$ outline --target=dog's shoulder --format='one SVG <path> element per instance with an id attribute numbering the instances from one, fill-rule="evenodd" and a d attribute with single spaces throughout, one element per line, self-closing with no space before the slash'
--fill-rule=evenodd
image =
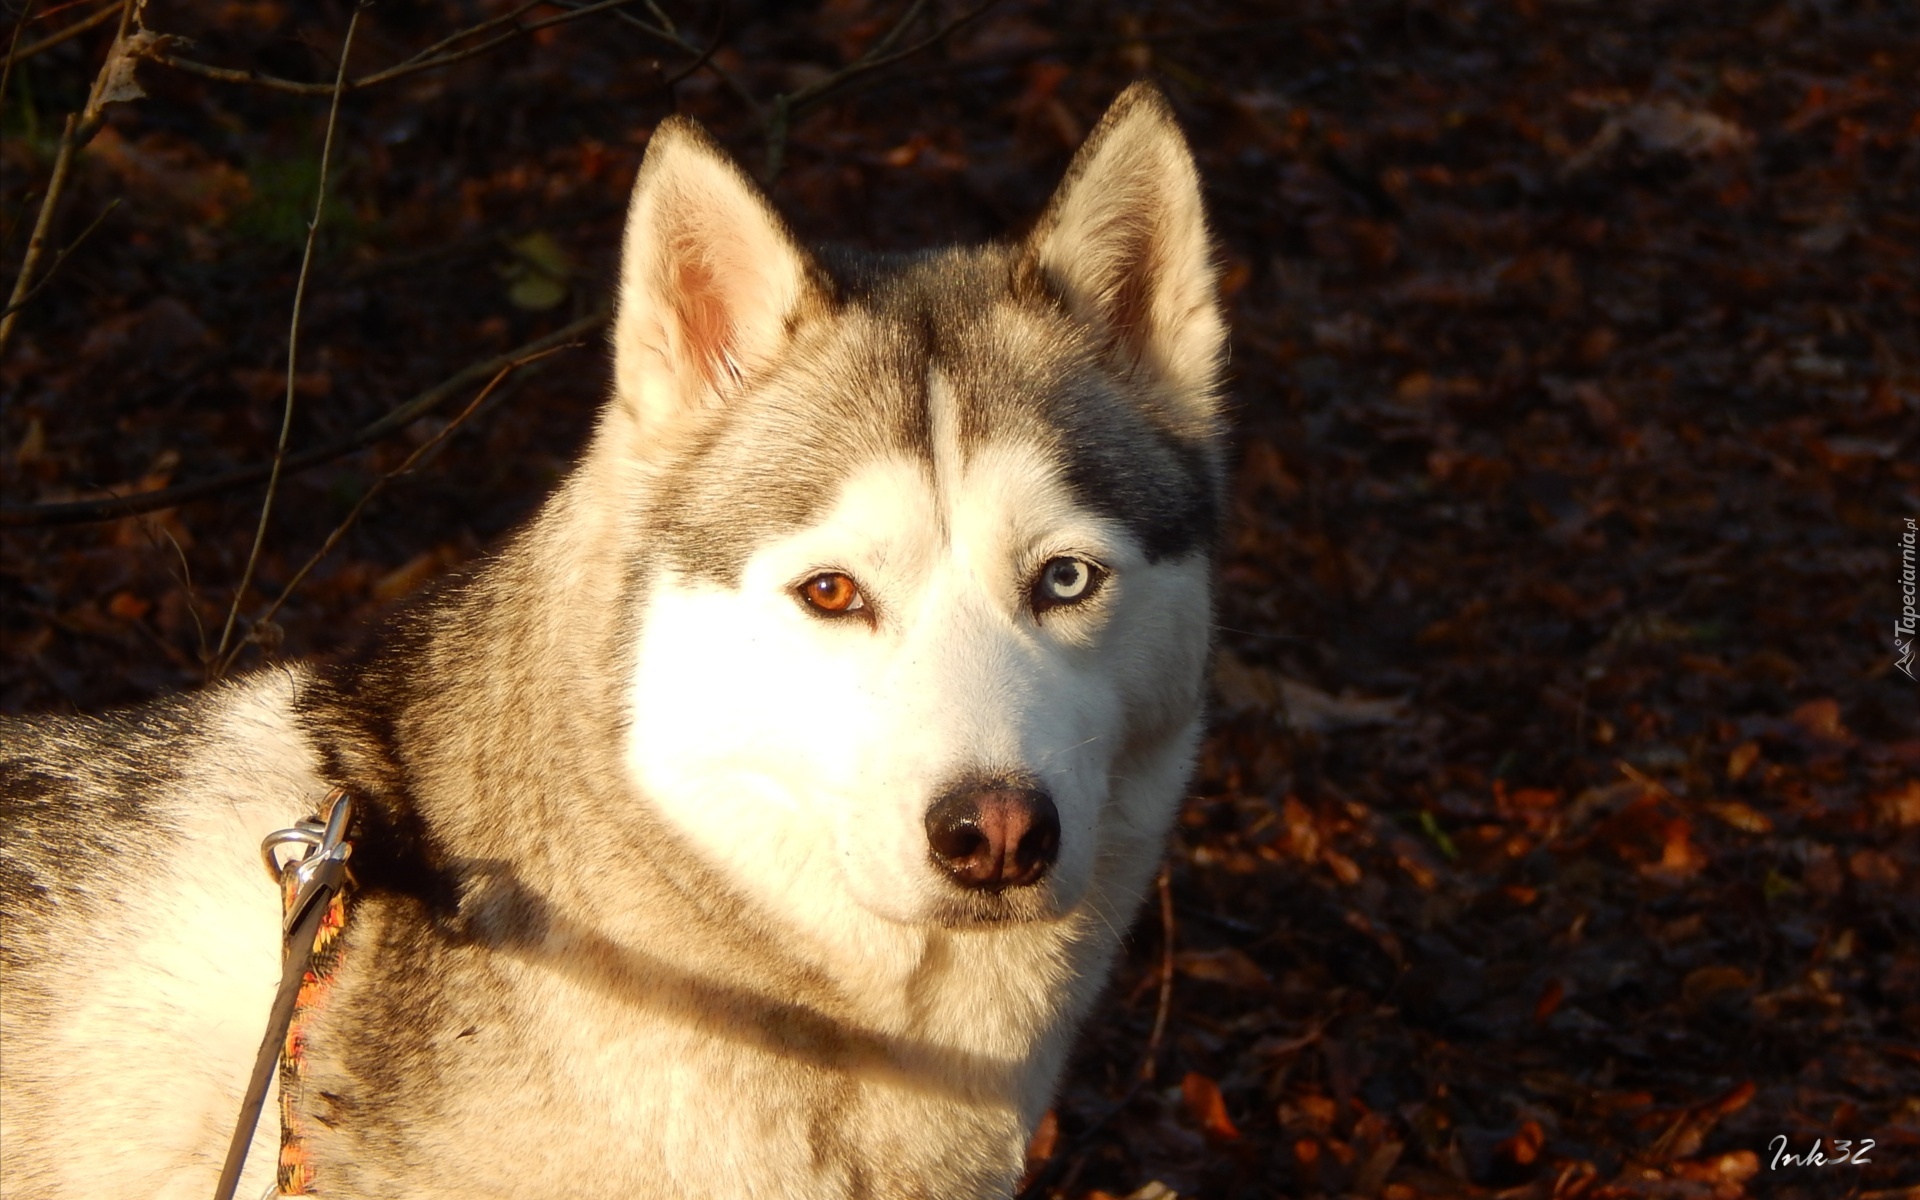
<path id="1" fill-rule="evenodd" d="M 17 950 L 22 930 L 61 907 L 91 913 L 120 891 L 113 881 L 147 873 L 209 822 L 227 823 L 249 809 L 294 809 L 315 786 L 314 755 L 292 702 L 303 680 L 299 671 L 273 670 L 214 688 L 100 714 L 0 718 L 0 914 L 11 927 L 6 946 Z"/>

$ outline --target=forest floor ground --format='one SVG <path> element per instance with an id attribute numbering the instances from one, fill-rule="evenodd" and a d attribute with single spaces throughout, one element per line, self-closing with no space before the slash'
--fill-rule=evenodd
<path id="1" fill-rule="evenodd" d="M 663 0 L 678 44 L 650 7 L 533 6 L 521 23 L 574 15 L 476 55 L 346 92 L 301 330 L 292 449 L 337 444 L 423 390 L 594 313 L 607 302 L 624 201 L 650 129 L 674 110 L 696 116 L 757 171 L 803 235 L 894 250 L 1008 234 L 1033 217 L 1088 125 L 1130 78 L 1158 79 L 1195 142 L 1220 243 L 1233 326 L 1236 471 L 1222 580 L 1213 732 L 1175 837 L 1165 906 L 1151 900 L 1034 1151 L 1036 1195 L 1107 1196 L 1895 1197 L 1920 1186 L 1920 685 L 1896 667 L 1902 536 L 1920 514 L 1920 23 L 1912 3 L 1450 0 L 1294 4 L 1003 0 L 956 30 L 957 4 L 914 4 L 898 61 L 861 63 L 909 6 L 865 0 L 713 7 Z M 74 157 L 36 291 L 0 362 L 0 479 L 10 511 L 186 485 L 271 459 L 285 396 L 287 331 L 348 7 L 331 3 L 154 1 L 130 94 Z M 513 375 L 461 421 L 487 371 L 399 433 L 286 478 L 239 621 L 239 666 L 336 649 L 425 580 L 470 559 L 527 515 L 580 448 L 608 382 L 599 334 Z M 258 483 L 137 516 L 48 527 L 15 512 L 0 542 L 1 711 L 101 706 L 202 683 L 254 542 Z M 10 284 L 46 190 L 66 114 L 81 109 L 117 28 L 108 18 L 9 66 L 0 145 L 0 266 Z M 370 8 L 360 17 L 349 74 L 363 78 L 507 7 L 446 1 Z M 19 23 L 21 51 L 118 5 L 42 0 Z M 365 492 L 426 446 L 267 620 L 259 620 Z M 1153 1078 L 1103 1124 L 1150 1054 Z M 1170 950 L 1166 1030 L 1152 1040 Z"/>

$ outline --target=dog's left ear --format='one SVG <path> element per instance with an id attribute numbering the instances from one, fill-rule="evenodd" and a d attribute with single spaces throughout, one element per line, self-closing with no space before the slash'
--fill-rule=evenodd
<path id="1" fill-rule="evenodd" d="M 1074 316 L 1102 332 L 1123 369 L 1145 369 L 1180 395 L 1212 398 L 1222 364 L 1226 329 L 1220 309 L 1217 272 L 1206 227 L 1197 170 L 1167 101 L 1154 85 L 1138 82 L 1122 92 L 1082 146 L 1027 243 L 1027 262 L 1040 270 Z"/>

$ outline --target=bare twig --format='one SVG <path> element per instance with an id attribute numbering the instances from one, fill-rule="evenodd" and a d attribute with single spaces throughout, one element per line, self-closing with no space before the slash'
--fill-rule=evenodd
<path id="1" fill-rule="evenodd" d="M 1141 35 L 1079 35 L 988 56 L 916 65 L 911 71 L 882 73 L 871 67 L 857 79 L 845 81 L 847 87 L 856 90 L 903 84 L 921 86 L 929 78 L 1001 70 L 1040 58 L 1092 52 L 1139 43 Z M 1145 39 L 1156 45 L 1224 40 L 1254 41 L 1319 23 L 1341 20 L 1351 22 L 1365 20 L 1401 8 L 1401 0 L 1387 0 L 1383 3 L 1346 6 L 1333 13 L 1312 13 L 1268 20 L 1212 25 L 1185 25 L 1152 31 Z M 1320 85 L 1321 72 L 1314 72 L 1287 87 L 1288 95 Z"/>
<path id="2" fill-rule="evenodd" d="M 452 396 L 517 360 L 530 360 L 546 349 L 572 344 L 605 324 L 609 314 L 603 309 L 498 357 L 472 364 L 349 435 L 287 457 L 282 468 L 282 478 L 336 460 L 397 433 L 433 411 Z M 255 484 L 271 475 L 272 463 L 258 464 L 168 488 L 80 501 L 36 505 L 0 506 L 0 528 L 44 527 L 104 521 L 156 511 L 223 494 Z"/>
<path id="3" fill-rule="evenodd" d="M 40 40 L 30 43 L 23 47 L 11 48 L 5 65 L 8 70 L 16 63 L 24 61 L 101 25 L 112 19 L 121 9 L 120 4 L 110 4 L 78 22 Z M 27 22 L 25 13 L 15 31 L 14 40 L 17 44 L 20 28 Z M 4 83 L 5 76 L 0 73 L 0 84 Z"/>
<path id="4" fill-rule="evenodd" d="M 53 166 L 15 283 L 7 302 L 5 315 L 0 317 L 0 357 L 4 355 L 23 304 L 33 288 L 38 262 L 46 247 L 57 210 L 77 151 L 92 139 L 103 121 L 105 104 L 120 98 L 126 82 L 122 74 L 131 70 L 125 59 L 129 19 L 133 9 L 132 0 L 123 0 L 119 7 L 120 24 L 116 37 L 90 87 L 89 96 L 81 112 L 69 115 L 64 123 Z"/>
<path id="5" fill-rule="evenodd" d="M 1145 1085 L 1154 1079 L 1170 1016 L 1175 962 L 1176 923 L 1170 883 L 1170 868 L 1164 863 L 1156 879 L 1162 930 L 1162 945 L 1155 1018 L 1140 1065 L 1127 1089 L 1118 1100 L 1077 1135 L 1069 1146 L 1055 1154 L 1019 1194 L 1016 1200 L 1042 1200 L 1062 1166 L 1086 1150 L 1100 1130 L 1130 1105 Z"/>
<path id="6" fill-rule="evenodd" d="M 663 86 L 669 87 L 705 68 L 734 94 L 758 122 L 763 119 L 764 111 L 757 99 L 736 77 L 712 60 L 723 41 L 730 24 L 731 8 L 729 4 L 721 3 L 715 31 L 704 49 L 680 33 L 673 22 L 654 0 L 643 0 L 659 24 L 653 24 L 623 9 L 613 11 L 613 17 L 696 58 L 692 64 L 664 82 Z M 549 0 L 558 7 L 576 11 L 585 6 L 578 0 Z"/>
<path id="7" fill-rule="evenodd" d="M 172 547 L 179 565 L 179 573 L 176 577 L 185 593 L 187 608 L 196 630 L 197 662 L 202 665 L 210 658 L 205 625 L 201 618 L 198 596 L 193 582 L 190 566 L 182 548 L 170 530 L 163 524 L 156 523 L 157 527 Z"/>
<path id="8" fill-rule="evenodd" d="M 518 16 L 550 0 L 532 0 L 511 12 L 454 34 L 396 65 L 340 84 L 341 91 L 356 91 L 473 58 L 510 41 L 544 29 L 636 2 L 636 0 L 599 0 L 542 20 L 521 23 Z M 258 86 L 298 95 L 319 96 L 333 95 L 335 85 L 291 80 L 254 71 L 217 67 L 158 51 L 151 54 L 152 60 L 185 72 L 218 81 Z M 477 44 L 441 53 L 433 52 L 503 26 L 512 27 Z"/>
<path id="9" fill-rule="evenodd" d="M 50 176 L 18 275 L 6 307 L 6 314 L 0 318 L 0 356 L 3 356 L 18 317 L 19 310 L 32 290 L 33 275 L 46 242 L 60 196 L 64 189 L 76 146 L 76 132 L 80 119 L 79 114 L 70 114 L 66 117 Z"/>
<path id="10" fill-rule="evenodd" d="M 417 463 L 459 429 L 486 401 L 506 378 L 521 366 L 560 351 L 565 346 L 554 346 L 502 366 L 472 401 L 443 428 L 409 454 L 400 465 L 387 472 L 366 489 L 346 515 L 329 534 L 322 544 L 296 572 L 277 597 L 261 615 L 250 622 L 250 626 L 256 629 L 271 621 L 315 568 L 336 546 L 357 520 L 364 509 L 392 480 L 410 471 Z M 218 669 L 221 675 L 230 669 L 248 642 L 244 640 L 234 646 Z"/>
<path id="11" fill-rule="evenodd" d="M 110 202 L 94 220 L 69 244 L 57 253 L 45 272 L 19 299 L 0 311 L 0 318 L 9 317 L 28 305 L 31 301 L 55 276 L 66 259 L 104 220 L 122 202 L 117 198 Z"/>
<path id="12" fill-rule="evenodd" d="M 526 0 L 526 2 L 507 13 L 459 31 L 434 43 L 395 65 L 392 71 L 412 67 L 435 60 L 437 56 L 462 42 L 492 30 L 513 26 L 515 34 L 519 32 L 518 23 L 521 16 L 547 2 L 547 0 Z"/>
<path id="13" fill-rule="evenodd" d="M 282 423 L 256 529 L 256 535 L 214 654 L 220 661 L 212 676 L 217 679 L 230 659 L 225 657 L 238 617 L 239 610 L 252 583 L 269 524 L 288 445 L 295 410 L 298 336 L 305 292 L 316 242 L 324 211 L 331 152 L 352 44 L 363 5 L 356 3 L 345 34 L 320 157 L 314 214 L 309 226 L 293 300 L 288 340 L 286 389 Z"/>
<path id="14" fill-rule="evenodd" d="M 628 205 L 623 197 L 617 200 L 597 201 L 576 206 L 542 210 L 536 217 L 499 226 L 423 249 L 394 254 L 345 267 L 338 276 L 343 282 L 355 284 L 397 273 L 411 271 L 424 266 L 455 261 L 511 246 L 514 241 L 536 231 L 556 227 L 574 227 L 623 213 Z"/>
<path id="15" fill-rule="evenodd" d="M 1169 1019 L 1175 963 L 1176 924 L 1170 884 L 1170 868 L 1164 863 L 1156 879 L 1163 934 L 1162 958 L 1155 1019 L 1135 1084 L 1123 1102 L 1129 1101 L 1140 1086 L 1154 1079 L 1157 1069 L 1157 1061 Z"/>
<path id="16" fill-rule="evenodd" d="M 706 47 L 699 50 L 696 57 L 685 67 L 671 76 L 663 79 L 660 86 L 669 91 L 669 100 L 672 100 L 671 91 L 677 84 L 704 68 L 709 69 L 740 93 L 745 95 L 745 90 L 730 74 L 713 62 L 714 56 L 722 45 L 728 31 L 729 9 L 723 4 L 718 21 Z"/>
<path id="17" fill-rule="evenodd" d="M 899 20 L 854 61 L 824 78 L 791 93 L 784 93 L 774 99 L 771 113 L 762 122 L 767 145 L 763 181 L 770 184 L 783 168 L 789 128 L 792 120 L 859 76 L 914 56 L 946 39 L 990 10 L 1000 0 L 985 0 L 922 40 L 904 49 L 889 53 L 898 40 L 927 7 L 929 0 L 914 0 Z"/>
<path id="18" fill-rule="evenodd" d="M 17 60 L 20 35 L 26 24 L 32 18 L 33 0 L 26 0 L 8 40 L 8 51 L 4 64 L 0 64 L 0 115 L 4 115 L 5 104 L 12 67 Z M 110 13 L 111 8 L 101 10 Z"/>

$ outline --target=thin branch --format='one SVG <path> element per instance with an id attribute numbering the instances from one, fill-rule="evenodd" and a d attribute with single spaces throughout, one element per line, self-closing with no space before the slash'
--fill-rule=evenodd
<path id="1" fill-rule="evenodd" d="M 863 52 L 858 59 L 830 75 L 788 96 L 790 109 L 797 110 L 836 89 L 844 80 L 862 72 L 889 64 L 929 47 L 981 14 L 997 0 L 988 0 L 908 50 L 895 54 L 887 53 L 926 8 L 930 0 L 915 0 L 894 25 Z"/>
<path id="2" fill-rule="evenodd" d="M 29 304 L 32 300 L 55 276 L 66 259 L 104 220 L 122 201 L 117 198 L 110 202 L 96 218 L 70 243 L 57 253 L 44 274 L 19 299 L 0 311 L 0 317 L 8 318 Z M 4 342 L 0 340 L 0 348 L 4 348 Z"/>
<path id="3" fill-rule="evenodd" d="M 299 328 L 313 254 L 324 211 L 331 153 L 352 45 L 363 5 L 356 3 L 345 34 L 320 157 L 314 214 L 310 222 L 294 296 L 288 339 L 286 392 L 281 427 L 256 529 L 256 535 L 240 581 L 236 589 L 214 656 L 218 660 L 226 654 L 242 603 L 252 582 L 269 525 L 288 446 L 296 402 L 296 377 Z M 218 679 L 228 658 L 212 674 Z"/>
<path id="4" fill-rule="evenodd" d="M 669 91 L 669 100 L 672 100 L 671 89 L 703 68 L 710 69 L 725 82 L 744 94 L 745 90 L 731 75 L 711 60 L 724 42 L 728 29 L 729 9 L 723 4 L 718 22 L 707 46 L 684 68 L 662 81 L 660 86 Z"/>
<path id="5" fill-rule="evenodd" d="M 880 74 L 871 68 L 858 79 L 846 81 L 857 90 L 902 84 L 923 85 L 928 78 L 1001 70 L 1038 59 L 1093 52 L 1138 43 L 1142 36 L 1114 35 L 1088 36 L 1081 35 L 985 57 L 916 65 L 911 71 Z M 1400 9 L 1404 0 L 1387 0 L 1383 3 L 1356 6 L 1328 14 L 1318 13 L 1269 20 L 1200 26 L 1180 26 L 1151 32 L 1144 37 L 1155 45 L 1228 40 L 1252 42 L 1307 26 L 1341 20 L 1360 21 Z M 1317 71 L 1288 87 L 1289 95 L 1305 86 L 1318 86 Z"/>
<path id="6" fill-rule="evenodd" d="M 104 107 L 108 101 L 108 80 L 117 76 L 133 6 L 132 0 L 123 0 L 119 7 L 120 25 L 114 41 L 92 83 L 83 111 L 68 116 L 64 124 L 54 163 L 15 283 L 6 305 L 6 314 L 0 317 L 0 358 L 4 355 L 19 316 L 19 309 L 33 288 L 35 271 L 50 235 L 52 224 L 77 151 L 92 139 L 104 118 Z"/>
<path id="7" fill-rule="evenodd" d="M 399 272 L 410 271 L 423 266 L 454 261 L 510 246 L 513 240 L 540 229 L 576 226 L 625 212 L 626 203 L 623 199 L 589 204 L 564 210 L 546 210 L 537 218 L 506 224 L 423 249 L 394 254 L 345 267 L 339 274 L 344 283 L 359 283 Z"/>
<path id="8" fill-rule="evenodd" d="M 27 22 L 31 19 L 34 0 L 25 0 L 22 10 L 8 39 L 8 51 L 4 64 L 0 66 L 0 116 L 4 116 L 5 104 L 12 67 L 18 59 L 18 48 L 21 33 Z M 111 7 L 103 10 L 103 12 L 112 12 Z"/>
<path id="9" fill-rule="evenodd" d="M 509 26 L 517 28 L 519 17 L 547 2 L 547 0 L 529 0 L 507 13 L 459 31 L 434 43 L 403 60 L 392 69 L 400 69 L 433 60 L 436 55 L 461 42 L 491 30 Z"/>
<path id="10" fill-rule="evenodd" d="M 250 629 L 256 630 L 271 621 L 316 567 L 335 547 L 357 520 L 364 509 L 392 480 L 406 473 L 463 425 L 487 400 L 507 377 L 520 367 L 566 348 L 555 346 L 503 365 L 470 403 L 443 428 L 409 454 L 400 465 L 387 472 L 366 489 L 346 515 L 335 527 L 321 545 L 298 570 L 263 614 L 249 622 Z M 216 672 L 222 675 L 231 668 L 248 643 L 254 639 L 250 637 L 234 645 Z"/>
<path id="11" fill-rule="evenodd" d="M 172 546 L 179 565 L 179 573 L 176 577 L 186 595 L 186 605 L 195 627 L 198 662 L 202 668 L 210 656 L 207 641 L 206 629 L 201 617 L 199 599 L 193 583 L 190 566 L 182 548 L 173 534 L 163 522 L 154 524 Z"/>
<path id="12" fill-rule="evenodd" d="M 6 307 L 6 313 L 0 320 L 0 357 L 4 355 L 20 310 L 31 293 L 34 272 L 45 246 L 49 230 L 69 173 L 75 148 L 79 114 L 69 114 L 65 119 L 53 166 L 20 269 Z"/>
<path id="13" fill-rule="evenodd" d="M 606 323 L 609 314 L 603 309 L 497 357 L 471 365 L 391 410 L 387 414 L 343 438 L 286 457 L 282 470 L 283 478 L 339 459 L 402 431 L 475 382 L 487 378 L 509 363 L 531 359 L 548 348 L 574 344 Z M 271 475 L 271 463 L 260 463 L 205 479 L 157 490 L 78 501 L 34 505 L 0 506 L 0 528 L 49 527 L 112 520 L 175 507 L 185 503 L 221 495 L 256 484 Z"/>
<path id="14" fill-rule="evenodd" d="M 1141 1062 L 1128 1088 L 1118 1100 L 1076 1136 L 1069 1147 L 1056 1153 L 1019 1194 L 1016 1200 L 1042 1200 L 1062 1165 L 1087 1148 L 1099 1131 L 1130 1105 L 1145 1085 L 1153 1080 L 1170 1016 L 1175 960 L 1176 923 L 1170 885 L 1170 868 L 1164 863 L 1156 879 L 1163 936 L 1155 1018 Z"/>
<path id="15" fill-rule="evenodd" d="M 565 11 L 561 15 L 523 24 L 516 19 L 520 14 L 551 0 L 536 0 L 509 13 L 451 35 L 421 54 L 428 54 L 435 48 L 455 43 L 510 22 L 513 28 L 470 47 L 425 59 L 417 55 L 391 67 L 341 83 L 341 91 L 355 91 L 383 84 L 417 73 L 448 66 L 485 53 L 517 38 L 606 10 L 619 8 L 637 0 L 603 0 Z M 333 85 L 292 80 L 253 71 L 212 66 L 157 50 L 148 56 L 154 61 L 207 79 L 258 86 L 297 95 L 328 96 L 336 91 Z"/>
<path id="16" fill-rule="evenodd" d="M 771 115 L 763 123 L 767 146 L 763 182 L 771 184 L 783 167 L 789 129 L 792 120 L 856 78 L 914 56 L 946 39 L 993 8 L 1000 0 L 985 0 L 919 42 L 896 52 L 888 53 L 910 25 L 926 8 L 930 0 L 913 0 L 908 9 L 892 27 L 854 61 L 815 83 L 775 98 Z"/>
<path id="17" fill-rule="evenodd" d="M 664 12 L 653 0 L 645 0 L 648 8 L 661 23 L 656 26 L 624 10 L 614 11 L 613 17 L 698 58 L 692 65 L 666 82 L 669 87 L 704 67 L 738 98 L 757 122 L 765 122 L 764 108 L 739 79 L 711 59 L 723 42 L 730 23 L 731 7 L 727 3 L 721 5 L 715 32 L 704 50 L 681 34 Z M 572 0 L 551 0 L 559 7 L 577 10 L 580 6 Z"/>
<path id="18" fill-rule="evenodd" d="M 16 63 L 24 61 L 101 25 L 112 19 L 119 12 L 121 5 L 110 4 L 78 22 L 42 39 L 10 51 L 5 65 L 8 70 Z M 16 27 L 15 36 L 16 42 L 20 27 Z M 26 23 L 23 15 L 21 26 Z"/>
<path id="19" fill-rule="evenodd" d="M 1157 1069 L 1157 1061 L 1169 1019 L 1175 966 L 1176 921 L 1171 893 L 1170 867 L 1164 863 L 1156 879 L 1163 933 L 1162 960 L 1155 1020 L 1135 1083 L 1123 1103 L 1129 1101 L 1140 1086 L 1154 1079 Z"/>

